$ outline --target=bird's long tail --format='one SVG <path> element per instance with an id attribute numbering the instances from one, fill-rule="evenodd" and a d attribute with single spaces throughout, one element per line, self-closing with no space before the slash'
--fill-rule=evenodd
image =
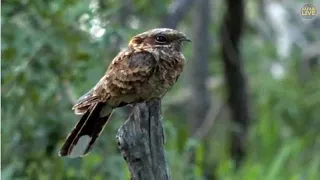
<path id="1" fill-rule="evenodd" d="M 106 103 L 97 102 L 90 108 L 86 111 L 70 133 L 69 134 L 60 150 L 59 155 L 62 156 L 66 156 L 72 158 L 85 156 L 91 149 L 97 139 L 103 130 L 109 119 L 112 113 L 112 108 L 105 104 Z"/>

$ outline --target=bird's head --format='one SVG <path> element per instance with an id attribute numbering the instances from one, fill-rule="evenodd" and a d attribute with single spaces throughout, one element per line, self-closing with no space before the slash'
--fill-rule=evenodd
<path id="1" fill-rule="evenodd" d="M 173 29 L 165 28 L 157 28 L 142 33 L 135 36 L 130 40 L 129 45 L 130 48 L 160 48 L 160 49 L 164 48 L 168 48 L 176 51 L 180 51 L 182 47 L 182 43 L 186 41 L 190 41 L 190 39 L 183 33 Z"/>

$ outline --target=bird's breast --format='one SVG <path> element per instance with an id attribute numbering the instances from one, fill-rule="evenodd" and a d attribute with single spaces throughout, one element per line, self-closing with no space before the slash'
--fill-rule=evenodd
<path id="1" fill-rule="evenodd" d="M 162 58 L 161 57 L 159 61 L 153 75 L 150 79 L 148 85 L 153 87 L 149 89 L 152 90 L 152 96 L 161 97 L 174 85 L 183 69 L 184 63 L 184 58 L 180 56 L 173 56 L 171 57 L 166 59 Z"/>
<path id="2" fill-rule="evenodd" d="M 108 81 L 110 82 L 106 84 L 106 89 L 107 87 L 109 97 L 106 101 L 110 104 L 114 104 L 115 106 L 122 103 L 132 103 L 142 101 L 146 101 L 153 98 L 159 98 L 163 97 L 174 84 L 182 71 L 184 64 L 184 58 L 182 54 L 168 54 L 166 55 L 160 54 L 159 58 L 154 68 L 150 69 L 150 74 L 146 75 L 136 74 L 134 76 L 130 76 L 130 79 L 122 79 L 121 77 L 117 77 Z M 143 79 L 134 79 L 140 77 Z"/>

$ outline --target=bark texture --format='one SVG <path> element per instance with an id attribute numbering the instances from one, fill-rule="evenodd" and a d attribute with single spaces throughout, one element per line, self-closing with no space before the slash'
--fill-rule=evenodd
<path id="1" fill-rule="evenodd" d="M 169 180 L 170 178 L 169 170 L 167 162 L 165 157 L 164 146 L 164 136 L 161 118 L 161 100 L 153 100 L 148 102 L 144 103 L 137 104 L 134 108 L 133 112 L 125 123 L 125 124 L 120 127 L 117 133 L 116 138 L 118 142 L 118 145 L 122 155 L 127 162 L 131 176 L 131 180 Z"/>

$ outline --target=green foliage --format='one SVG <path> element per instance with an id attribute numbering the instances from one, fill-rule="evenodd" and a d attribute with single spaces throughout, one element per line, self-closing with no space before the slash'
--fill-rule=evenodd
<path id="1" fill-rule="evenodd" d="M 133 14 L 126 14 L 127 22 L 120 21 L 123 14 L 121 1 L 94 1 L 58 0 L 52 1 L 34 0 L 12 1 L 2 3 L 2 39 L 1 46 L 2 94 L 1 119 L 2 166 L 1 173 L 3 180 L 20 179 L 91 179 L 95 180 L 106 179 L 129 179 L 130 175 L 125 162 L 118 152 L 115 137 L 116 131 L 126 117 L 118 112 L 102 134 L 92 153 L 82 159 L 70 159 L 58 157 L 57 152 L 68 132 L 77 120 L 70 109 L 74 100 L 94 85 L 103 74 L 108 64 L 121 47 L 125 45 L 131 35 L 159 25 L 171 1 L 154 1 L 138 0 L 132 1 Z M 276 50 L 273 43 L 265 40 L 249 31 L 243 38 L 242 53 L 250 89 L 250 96 L 254 119 L 249 130 L 247 149 L 247 156 L 239 169 L 235 171 L 235 163 L 230 159 L 228 135 L 231 126 L 228 117 L 223 117 L 216 120 L 212 132 L 200 141 L 188 137 L 194 132 L 188 132 L 186 115 L 175 111 L 166 110 L 164 116 L 166 139 L 166 153 L 173 180 L 206 179 L 207 175 L 215 173 L 218 179 L 273 180 L 301 179 L 316 180 L 320 175 L 320 136 L 319 132 L 320 122 L 320 74 L 318 69 L 313 70 L 311 77 L 303 82 L 299 79 L 298 62 L 301 58 L 301 51 L 294 52 L 286 62 L 281 62 L 286 70 L 285 77 L 278 79 L 274 78 L 269 70 L 272 63 L 276 62 Z M 218 78 L 223 76 L 218 42 L 214 39 L 210 54 L 210 74 Z M 183 93 L 188 84 L 182 78 L 167 96 L 173 97 Z M 189 13 L 179 28 L 191 34 Z M 211 92 L 222 100 L 224 94 L 223 87 Z M 219 27 L 214 22 L 209 28 L 215 38 Z M 192 58 L 192 46 L 187 46 L 184 53 L 188 59 Z M 192 163 L 188 162 L 191 152 L 195 152 Z M 221 22 L 221 16 L 214 14 L 216 20 Z M 166 97 L 164 104 L 172 102 Z M 98 7 L 94 6 L 93 2 L 100 3 Z M 187 106 L 183 105 L 180 109 L 185 110 Z"/>

